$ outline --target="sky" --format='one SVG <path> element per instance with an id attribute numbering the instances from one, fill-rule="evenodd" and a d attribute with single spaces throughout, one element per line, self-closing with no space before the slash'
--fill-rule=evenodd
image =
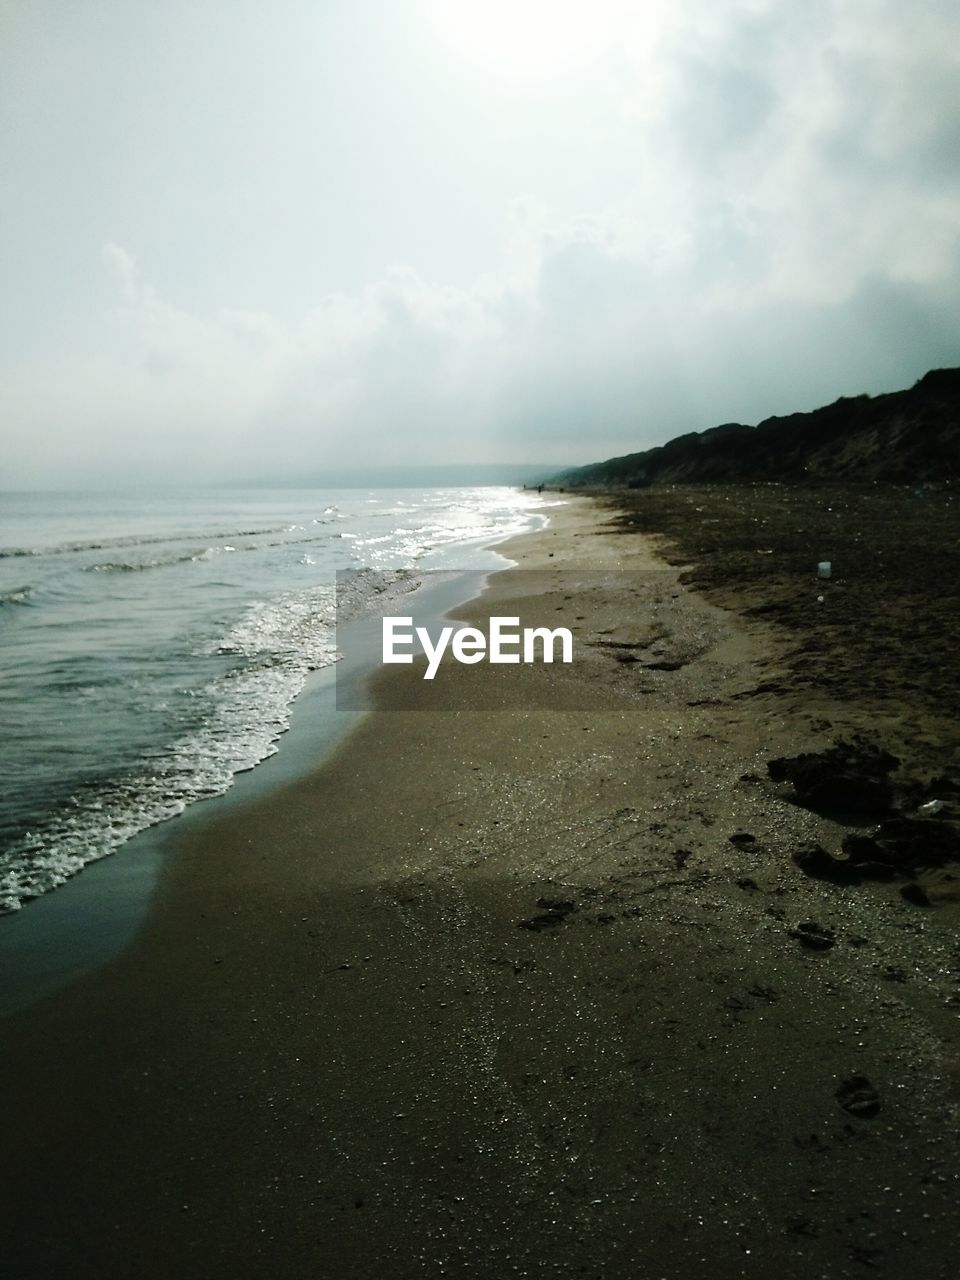
<path id="1" fill-rule="evenodd" d="M 908 386 L 931 367 L 960 364 L 960 6 L 949 0 L 414 0 L 0 0 L 0 488 L 322 476 L 325 468 L 482 462 L 570 465 L 642 449 L 682 433 Z"/>

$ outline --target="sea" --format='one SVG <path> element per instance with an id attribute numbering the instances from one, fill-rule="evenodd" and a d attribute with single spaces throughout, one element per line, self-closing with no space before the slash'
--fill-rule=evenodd
<path id="1" fill-rule="evenodd" d="M 115 852 L 137 833 L 183 812 L 193 802 L 226 792 L 239 772 L 249 770 L 274 753 L 309 674 L 337 661 L 335 574 L 353 569 L 352 581 L 378 591 L 378 577 L 391 570 L 476 570 L 496 567 L 490 544 L 545 522 L 546 501 L 534 492 L 501 487 L 456 488 L 155 491 L 148 493 L 0 493 L 0 871 L 0 913 L 16 911 L 28 900 L 54 890 L 88 864 Z"/>

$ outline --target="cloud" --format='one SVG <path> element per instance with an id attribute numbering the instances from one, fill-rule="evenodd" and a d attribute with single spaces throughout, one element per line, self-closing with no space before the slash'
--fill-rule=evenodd
<path id="1" fill-rule="evenodd" d="M 758 0 L 731 0 L 718 4 L 688 3 L 679 7 L 653 47 L 643 48 L 634 78 L 643 94 L 642 68 L 661 62 L 654 97 L 645 97 L 636 147 L 651 175 L 621 213 L 620 237 L 638 247 L 673 224 L 675 259 L 697 264 L 706 287 L 728 287 L 710 232 L 720 226 L 735 231 L 733 268 L 742 254 L 750 269 L 745 280 L 734 269 L 732 285 L 763 302 L 788 296 L 833 301 L 852 294 L 874 273 L 920 282 L 932 280 L 953 248 L 960 205 L 960 172 L 944 158 L 960 130 L 960 18 L 936 2 L 909 9 L 880 0 L 827 1 L 790 7 Z"/>
<path id="2" fill-rule="evenodd" d="M 266 314 L 225 309 L 201 316 L 176 307 L 143 282 L 132 255 L 114 245 L 105 258 L 119 273 L 116 324 L 125 337 L 117 356 L 82 365 L 42 388 L 28 376 L 6 411 L 35 417 L 41 436 L 56 422 L 70 421 L 74 430 L 57 442 L 63 472 L 88 483 L 100 475 L 209 479 L 321 475 L 325 466 L 483 460 L 577 462 L 645 446 L 686 430 L 813 405 L 831 396 L 909 383 L 931 363 L 949 363 L 960 342 L 954 299 L 959 276 L 956 260 L 941 259 L 944 275 L 935 291 L 885 273 L 862 275 L 855 289 L 828 303 L 802 296 L 754 294 L 745 306 L 734 293 L 716 292 L 709 307 L 697 304 L 698 269 L 658 272 L 576 227 L 565 240 L 552 230 L 519 278 L 458 290 L 425 281 L 410 269 L 396 270 L 356 295 L 330 296 L 294 326 Z"/>
<path id="3" fill-rule="evenodd" d="M 578 462 L 642 447 L 682 431 L 816 405 L 837 395 L 902 386 L 937 363 L 955 363 L 960 350 L 959 176 L 953 158 L 960 133 L 960 22 L 954 6 L 932 0 L 907 8 L 885 0 L 819 0 L 793 7 L 762 0 L 617 5 L 609 40 L 591 42 L 592 71 L 581 73 L 582 107 L 569 163 L 596 158 L 597 190 L 584 184 L 562 201 L 549 181 L 510 191 L 485 216 L 506 226 L 499 268 L 457 287 L 411 264 L 387 267 L 373 280 L 321 297 L 302 314 L 184 302 L 123 244 L 106 243 L 101 258 L 114 292 L 106 339 L 95 353 L 9 365 L 0 394 L 7 419 L 22 427 L 6 471 L 14 477 L 122 475 L 211 478 L 319 475 L 325 466 L 476 460 Z M 482 145 L 483 133 L 463 141 L 466 154 Z M 186 261 L 200 257 L 198 246 L 182 245 Z"/>
<path id="4" fill-rule="evenodd" d="M 128 304 L 134 304 L 141 295 L 141 286 L 136 262 L 132 255 L 121 247 L 113 243 L 107 243 L 102 249 L 102 261 L 118 286 L 122 297 Z"/>

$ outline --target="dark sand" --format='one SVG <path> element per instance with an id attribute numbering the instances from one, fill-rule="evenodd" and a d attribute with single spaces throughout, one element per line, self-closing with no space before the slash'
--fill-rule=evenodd
<path id="1" fill-rule="evenodd" d="M 528 575 L 504 573 L 470 614 L 517 612 L 528 622 L 572 625 L 583 645 L 567 710 L 376 710 L 314 774 L 192 834 L 170 859 L 152 915 L 139 941 L 111 967 L 3 1025 L 3 1273 L 19 1280 L 39 1278 L 565 1276 L 725 1280 L 729 1277 L 955 1276 L 957 1244 L 956 914 L 949 868 L 937 871 L 938 907 L 919 908 L 900 896 L 901 880 L 841 887 L 803 874 L 790 854 L 813 838 L 835 854 L 852 824 L 807 811 L 765 775 L 768 758 L 823 748 L 856 729 L 917 752 L 902 767 L 958 773 L 956 727 L 930 697 L 872 700 L 872 672 L 863 670 L 857 691 L 797 683 L 797 634 L 780 619 L 733 610 L 761 586 L 729 579 L 723 604 L 695 592 L 655 554 L 656 539 L 618 533 L 608 511 L 578 499 L 548 531 L 518 540 L 508 552 L 544 576 L 537 595 Z M 381 706 L 411 698 L 417 672 L 389 672 L 380 685 Z M 502 673 L 474 667 L 465 700 L 482 706 Z M 805 920 L 833 931 L 834 946 L 817 952 L 791 934 Z M 817 610 L 814 572 L 798 566 L 789 583 Z M 591 573 L 571 591 L 571 571 L 608 572 L 605 592 Z M 642 599 L 619 573 L 647 571 Z M 862 1075 L 860 1114 L 842 1108 Z"/>

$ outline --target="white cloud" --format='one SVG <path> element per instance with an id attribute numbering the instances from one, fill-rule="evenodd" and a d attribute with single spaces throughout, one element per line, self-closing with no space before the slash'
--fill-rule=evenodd
<path id="1" fill-rule="evenodd" d="M 85 344 L 79 321 L 70 341 L 6 364 L 0 394 L 5 419 L 18 426 L 5 465 L 14 482 L 101 472 L 207 476 L 315 473 L 330 465 L 470 459 L 585 461 L 719 421 L 812 406 L 840 393 L 891 388 L 955 358 L 958 345 L 960 182 L 954 159 L 960 131 L 960 13 L 937 0 L 904 8 L 886 0 L 819 0 L 793 7 L 767 0 L 653 0 L 644 7 L 606 0 L 593 9 L 589 37 L 553 48 L 558 64 L 524 97 L 498 80 L 496 27 L 447 33 L 497 87 L 475 101 L 448 98 L 462 154 L 432 194 L 493 172 L 478 225 L 502 226 L 500 265 L 454 286 L 419 262 L 366 272 L 307 308 L 247 306 L 172 272 L 170 263 L 197 263 L 200 276 L 218 246 L 191 241 L 182 229 L 169 259 L 155 249 L 142 270 L 125 235 L 101 250 L 112 301 L 97 311 L 91 290 L 81 300 L 96 340 Z M 396 214 L 432 227 L 430 196 L 393 187 L 363 216 L 389 228 Z M 309 252 L 284 250 L 281 226 L 251 245 L 251 259 L 303 277 L 312 269 Z M 506 133 L 492 132 L 504 93 L 518 113 Z M 317 227 L 317 259 L 336 254 Z M 323 197 L 334 206 L 341 194 L 331 178 Z M 427 142 L 416 173 L 430 172 Z M 569 5 L 568 35 L 581 19 Z M 541 58 L 532 38 L 523 58 Z M 385 156 L 399 134 L 382 139 Z"/>
<path id="2" fill-rule="evenodd" d="M 118 285 L 122 298 L 129 304 L 135 304 L 141 296 L 141 287 L 136 262 L 132 255 L 121 247 L 113 243 L 107 243 L 102 249 L 102 258 L 106 267 Z"/>

